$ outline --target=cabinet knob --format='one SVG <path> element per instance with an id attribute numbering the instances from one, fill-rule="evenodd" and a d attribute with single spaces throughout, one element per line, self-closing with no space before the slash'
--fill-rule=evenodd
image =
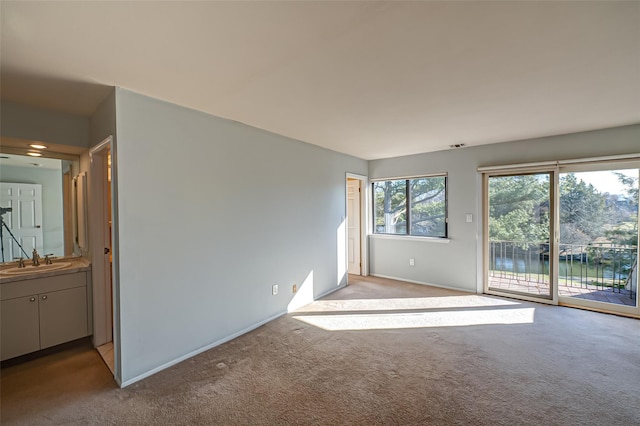
<path id="1" fill-rule="evenodd" d="M 42 300 L 46 300 L 47 298 L 46 294 L 45 296 L 44 294 L 42 297 Z"/>
<path id="2" fill-rule="evenodd" d="M 32 297 L 28 300 L 31 302 L 35 302 L 36 300 L 36 298 L 34 297 Z"/>

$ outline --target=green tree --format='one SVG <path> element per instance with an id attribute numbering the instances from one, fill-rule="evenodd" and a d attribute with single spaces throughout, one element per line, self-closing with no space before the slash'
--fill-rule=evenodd
<path id="1" fill-rule="evenodd" d="M 445 207 L 445 177 L 430 177 L 410 180 L 410 195 L 411 199 L 410 208 L 411 235 L 445 236 L 446 205 Z"/>
<path id="2" fill-rule="evenodd" d="M 598 192 L 591 184 L 587 184 L 582 180 L 578 180 L 574 173 L 562 174 L 560 180 L 560 226 L 561 242 L 569 244 L 586 244 L 601 235 L 608 216 L 608 208 L 605 195 Z"/>
<path id="3" fill-rule="evenodd" d="M 406 228 L 402 229 L 400 225 L 406 226 L 406 180 L 389 180 L 391 181 L 374 182 L 375 214 L 375 224 L 377 232 L 392 233 L 390 234 L 401 233 L 405 233 Z"/>
<path id="4" fill-rule="evenodd" d="M 411 235 L 420 235 L 444 236 L 446 210 L 445 205 L 445 177 L 429 177 L 425 178 L 383 181 L 374 183 L 375 226 L 377 232 L 406 234 L 407 218 L 411 225 Z M 409 203 L 407 203 L 407 189 L 410 197 Z M 407 208 L 410 207 L 409 218 Z"/>
<path id="5" fill-rule="evenodd" d="M 490 238 L 496 240 L 515 241 L 525 247 L 530 243 L 547 241 L 549 233 L 549 201 L 550 184 L 548 175 L 544 174 L 528 175 L 492 177 L 489 183 L 489 204 Z"/>
<path id="6" fill-rule="evenodd" d="M 609 239 L 619 245 L 637 246 L 638 230 L 638 213 L 639 191 L 638 178 L 629 176 L 618 172 L 614 172 L 620 182 L 624 187 L 624 197 L 616 201 L 614 208 L 619 212 L 623 213 L 624 218 L 612 225 L 610 230 L 606 231 L 605 234 Z"/>

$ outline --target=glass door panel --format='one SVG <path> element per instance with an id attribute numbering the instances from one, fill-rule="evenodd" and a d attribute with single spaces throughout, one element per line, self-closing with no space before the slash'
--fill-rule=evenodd
<path id="1" fill-rule="evenodd" d="M 487 286 L 490 291 L 519 294 L 548 299 L 553 299 L 553 254 L 551 214 L 553 207 L 553 176 L 551 172 L 528 174 L 489 176 L 486 181 L 488 197 L 488 233 Z"/>
<path id="2" fill-rule="evenodd" d="M 593 307 L 599 304 L 608 304 L 606 310 L 614 310 L 618 307 L 637 307 L 638 265 L 638 181 L 640 168 L 583 171 L 579 169 L 561 170 L 559 177 L 559 224 L 560 236 L 558 250 L 558 295 L 561 302 Z"/>

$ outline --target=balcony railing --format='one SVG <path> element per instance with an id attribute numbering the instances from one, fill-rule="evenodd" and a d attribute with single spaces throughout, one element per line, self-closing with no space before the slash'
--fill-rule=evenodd
<path id="1" fill-rule="evenodd" d="M 559 257 L 558 285 L 571 287 L 590 288 L 594 287 L 614 292 L 621 292 L 626 289 L 632 299 L 636 290 L 637 246 L 623 246 L 606 243 L 591 243 L 589 244 L 559 244 Z M 489 271 L 490 277 L 525 281 L 530 283 L 549 284 L 549 242 L 520 242 L 512 241 L 490 240 Z"/>

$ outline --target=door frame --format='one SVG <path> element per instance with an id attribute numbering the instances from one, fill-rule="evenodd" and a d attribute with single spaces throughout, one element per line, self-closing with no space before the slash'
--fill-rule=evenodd
<path id="1" fill-rule="evenodd" d="M 361 276 L 369 276 L 368 247 L 367 241 L 370 230 L 368 207 L 367 209 L 370 193 L 367 176 L 348 172 L 345 175 L 344 187 L 345 191 L 345 222 L 348 218 L 348 183 L 349 179 L 359 180 L 361 189 L 360 196 L 360 235 L 361 271 Z M 345 234 L 344 238 L 345 244 L 345 271 L 348 271 L 348 227 L 345 225 Z M 347 285 L 348 283 L 348 272 L 347 275 Z"/>
<path id="2" fill-rule="evenodd" d="M 93 343 L 95 347 L 113 341 L 114 351 L 114 376 L 117 382 L 121 384 L 120 349 L 118 257 L 117 208 L 117 196 L 116 149 L 113 137 L 109 136 L 89 150 L 90 164 L 90 184 L 88 209 L 90 214 L 90 241 L 89 245 L 92 263 L 93 311 Z M 104 255 L 103 248 L 108 245 L 106 228 L 108 224 L 109 207 L 107 201 L 109 194 L 111 198 L 111 292 L 105 280 L 105 273 L 109 265 L 108 257 Z M 108 167 L 106 160 L 106 152 L 111 153 L 111 189 L 110 194 L 106 192 Z"/>

